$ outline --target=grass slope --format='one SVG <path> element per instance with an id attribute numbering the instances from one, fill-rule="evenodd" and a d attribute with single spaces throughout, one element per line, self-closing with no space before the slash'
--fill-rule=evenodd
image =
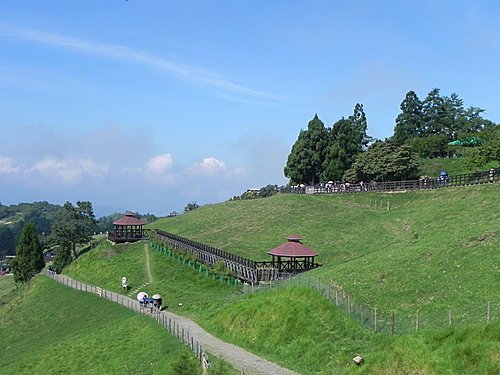
<path id="1" fill-rule="evenodd" d="M 181 265 L 165 255 L 151 251 L 150 256 L 154 283 L 147 287 L 148 292 L 161 292 L 164 296 L 169 310 L 189 316 L 217 336 L 303 374 L 373 374 L 377 375 L 416 374 L 434 375 L 441 374 L 496 374 L 499 368 L 499 352 L 500 323 L 496 322 L 485 327 L 481 325 L 464 328 L 453 328 L 440 331 L 424 331 L 414 335 L 392 336 L 373 333 L 362 327 L 339 311 L 334 305 L 309 288 L 299 287 L 262 292 L 252 295 L 237 294 L 234 289 L 205 278 L 185 265 Z M 112 286 L 118 284 L 116 277 L 111 278 L 100 270 L 103 261 L 107 264 L 106 271 L 121 276 L 120 268 L 128 256 L 144 274 L 144 265 L 140 258 L 144 258 L 143 243 L 116 246 L 104 245 L 81 257 L 67 272 L 87 282 L 90 276 L 101 285 L 108 283 Z M 358 353 L 364 356 L 367 363 L 359 369 L 350 360 Z M 115 255 L 109 257 L 111 249 Z M 183 306 L 179 307 L 177 302 L 182 302 Z"/>
<path id="2" fill-rule="evenodd" d="M 324 266 L 312 272 L 326 282 L 337 282 L 358 302 L 387 311 L 394 311 L 400 316 L 413 315 L 418 307 L 422 312 L 422 316 L 439 315 L 445 320 L 449 309 L 460 311 L 478 309 L 469 314 L 484 314 L 488 301 L 498 302 L 498 274 L 500 238 L 500 184 L 391 194 L 363 194 L 322 196 L 300 195 L 280 195 L 267 199 L 248 201 L 236 201 L 206 206 L 174 218 L 160 220 L 150 226 L 213 245 L 256 260 L 268 259 L 266 252 L 282 243 L 288 235 L 294 233 L 303 236 L 303 242 L 320 253 L 318 260 Z"/>
<path id="3" fill-rule="evenodd" d="M 462 174 L 473 173 L 477 171 L 476 169 L 472 169 L 467 167 L 466 162 L 466 158 L 449 159 L 443 158 L 436 158 L 432 159 L 420 159 L 419 174 L 422 176 L 435 177 L 439 176 L 439 170 L 447 170 L 450 176 Z M 500 161 L 493 161 L 484 166 L 479 170 L 486 171 L 492 168 L 496 169 L 500 168 Z"/>
<path id="4" fill-rule="evenodd" d="M 0 311 L 0 329 L 1 333 L 0 358 L 2 358 L 2 374 L 127 374 L 173 374 L 173 366 L 180 360 L 191 357 L 189 350 L 174 337 L 158 327 L 152 319 L 138 315 L 110 301 L 104 300 L 90 294 L 76 291 L 61 285 L 43 276 L 38 276 L 31 285 Z"/>

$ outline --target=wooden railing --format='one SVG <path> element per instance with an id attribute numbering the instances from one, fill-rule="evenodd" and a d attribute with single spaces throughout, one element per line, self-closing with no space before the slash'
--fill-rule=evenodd
<path id="1" fill-rule="evenodd" d="M 280 191 L 284 193 L 301 194 L 335 194 L 365 192 L 383 192 L 432 189 L 473 185 L 498 182 L 500 179 L 500 173 L 497 171 L 485 171 L 473 173 L 456 175 L 447 177 L 421 178 L 416 180 L 380 182 L 359 183 L 353 184 L 337 182 L 331 184 L 327 183 L 311 186 L 294 186 L 286 187 Z"/>

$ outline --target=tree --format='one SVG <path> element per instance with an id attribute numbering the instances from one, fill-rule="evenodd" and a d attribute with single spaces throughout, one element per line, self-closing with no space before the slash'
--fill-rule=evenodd
<path id="1" fill-rule="evenodd" d="M 33 223 L 29 223 L 24 226 L 16 247 L 16 258 L 11 262 L 13 269 L 14 282 L 27 283 L 34 275 L 38 273 L 44 268 L 45 264 L 43 257 L 43 249 L 40 243 L 35 225 Z"/>
<path id="2" fill-rule="evenodd" d="M 78 201 L 76 207 L 70 202 L 65 203 L 58 219 L 54 225 L 51 235 L 52 241 L 57 244 L 59 248 L 56 253 L 55 263 L 57 267 L 61 269 L 68 264 L 71 260 L 77 258 L 76 247 L 89 242 L 96 228 L 96 222 L 91 202 L 85 201 Z"/>
<path id="3" fill-rule="evenodd" d="M 370 181 L 390 181 L 412 179 L 418 177 L 418 157 L 416 153 L 412 152 L 410 147 L 406 145 L 398 146 L 391 142 L 376 141 L 365 153 L 360 154 L 349 170 L 344 175 L 344 180 L 349 182 Z"/>
<path id="4" fill-rule="evenodd" d="M 361 145 L 361 150 L 365 150 L 370 142 L 374 139 L 367 135 L 367 120 L 365 112 L 364 114 L 363 104 L 357 103 L 354 108 L 353 115 L 348 118 L 352 121 L 354 126 L 358 131 L 359 133 L 355 141 Z"/>
<path id="5" fill-rule="evenodd" d="M 287 163 L 284 169 L 284 175 L 290 179 L 292 183 L 298 184 L 301 183 L 309 183 L 313 185 L 319 181 L 322 172 L 328 146 L 329 142 L 329 136 L 323 122 L 316 115 L 308 124 L 307 130 L 301 130 L 297 140 L 293 146 L 291 152 L 288 157 Z"/>
<path id="6" fill-rule="evenodd" d="M 184 212 L 186 212 L 194 210 L 200 207 L 196 202 L 191 202 L 193 203 L 188 203 L 184 209 Z"/>
<path id="7" fill-rule="evenodd" d="M 331 180 L 340 180 L 345 172 L 349 169 L 354 161 L 356 155 L 362 152 L 363 144 L 362 142 L 366 133 L 362 134 L 359 127 L 355 124 L 351 118 L 347 119 L 342 118 L 333 125 L 331 129 L 331 143 L 327 151 L 326 158 L 323 167 L 322 179 L 326 181 Z"/>
<path id="8" fill-rule="evenodd" d="M 414 91 L 409 91 L 406 95 L 400 106 L 401 112 L 397 117 L 393 135 L 391 139 L 393 141 L 398 145 L 401 145 L 405 143 L 410 139 L 418 136 L 422 134 L 424 121 L 423 117 L 422 104 L 417 95 Z"/>

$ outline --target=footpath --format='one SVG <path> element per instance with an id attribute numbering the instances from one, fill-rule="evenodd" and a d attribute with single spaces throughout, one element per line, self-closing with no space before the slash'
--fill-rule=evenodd
<path id="1" fill-rule="evenodd" d="M 193 321 L 185 317 L 169 312 L 142 306 L 138 301 L 127 296 L 109 291 L 89 284 L 82 283 L 67 276 L 55 274 L 50 272 L 44 272 L 45 275 L 62 284 L 78 290 L 95 294 L 102 298 L 108 299 L 132 310 L 137 313 L 150 316 L 154 319 L 163 327 L 176 336 L 186 345 L 190 348 L 201 361 L 202 354 L 206 352 L 223 359 L 245 375 L 300 375 L 297 373 L 287 369 L 245 350 L 237 346 L 223 341 L 210 334 Z"/>

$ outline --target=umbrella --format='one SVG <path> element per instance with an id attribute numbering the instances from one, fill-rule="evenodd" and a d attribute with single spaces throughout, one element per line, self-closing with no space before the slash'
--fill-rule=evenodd
<path id="1" fill-rule="evenodd" d="M 145 292 L 141 292 L 137 294 L 137 300 L 141 302 L 146 298 L 148 297 L 148 294 Z"/>
<path id="2" fill-rule="evenodd" d="M 159 294 L 155 294 L 151 297 L 154 299 L 158 299 L 156 300 L 161 299 L 161 295 Z"/>
<path id="3" fill-rule="evenodd" d="M 328 181 L 328 184 L 333 184 L 335 182 L 331 181 Z"/>

